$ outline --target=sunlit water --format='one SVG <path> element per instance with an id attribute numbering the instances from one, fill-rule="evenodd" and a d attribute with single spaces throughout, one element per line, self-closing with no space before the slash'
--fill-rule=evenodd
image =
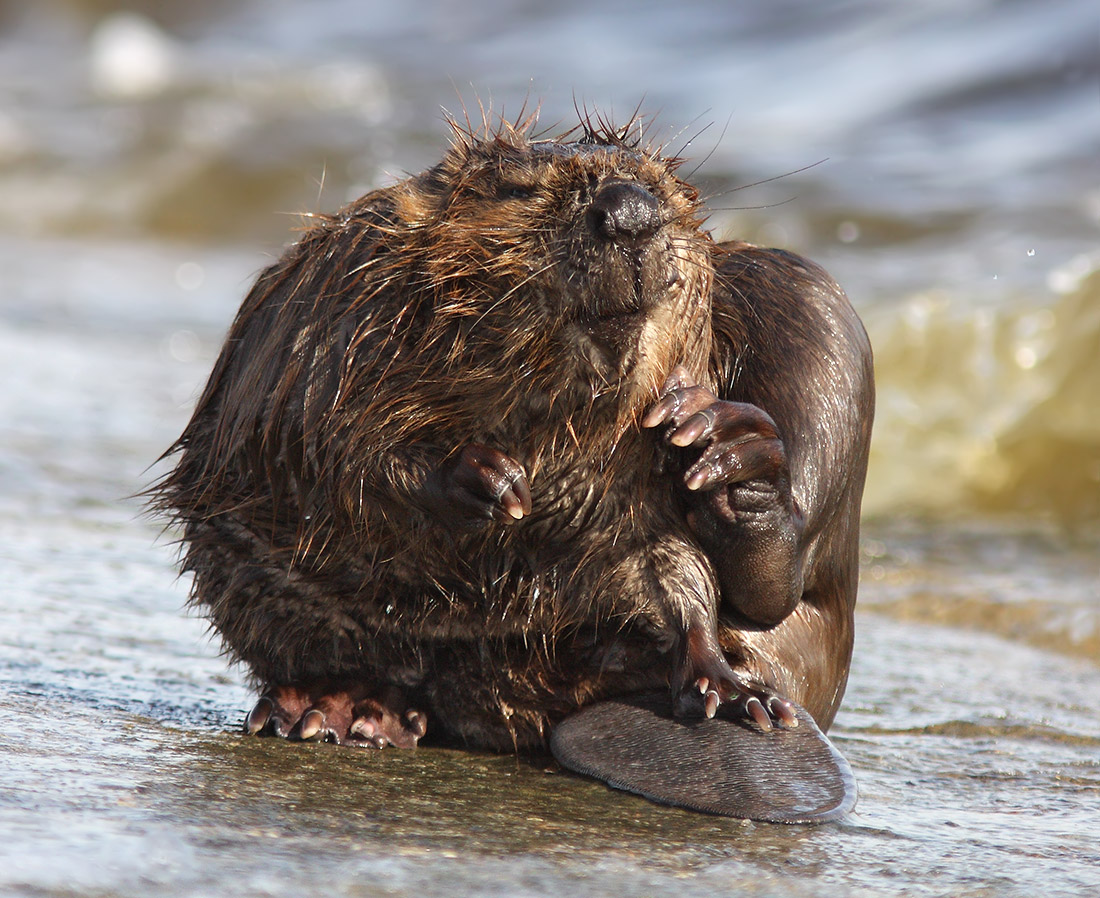
<path id="1" fill-rule="evenodd" d="M 94 2 L 0 7 L 0 677 L 0 893 L 35 895 L 258 895 L 313 891 L 352 895 L 1091 895 L 1100 886 L 1100 413 L 1100 109 L 1097 16 L 1090 3 L 781 3 L 720 13 L 707 4 L 428 5 L 416 18 L 398 6 L 329 1 L 315 4 L 156 4 L 160 20 L 106 18 Z M 462 113 L 453 82 L 470 107 L 481 97 L 509 110 L 541 97 L 545 124 L 571 121 L 573 99 L 626 116 L 638 101 L 659 112 L 654 136 L 697 160 L 716 230 L 800 249 L 826 264 L 850 290 L 875 343 L 880 401 L 867 503 L 856 657 L 845 703 L 832 733 L 858 775 L 861 802 L 844 823 L 815 828 L 746 824 L 657 807 L 533 763 L 457 752 L 372 753 L 244 739 L 236 733 L 250 694 L 198 620 L 187 617 L 170 541 L 130 498 L 156 475 L 155 459 L 180 431 L 248 281 L 289 236 L 299 210 L 324 209 L 437 157 L 447 136 L 439 105 Z M 731 189 L 821 162 L 812 168 L 744 191 Z"/>

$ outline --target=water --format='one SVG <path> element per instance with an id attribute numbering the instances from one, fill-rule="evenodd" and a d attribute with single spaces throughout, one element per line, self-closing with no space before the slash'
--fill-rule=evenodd
<path id="1" fill-rule="evenodd" d="M 378 3 L 154 3 L 148 17 L 113 17 L 100 2 L 0 4 L 0 610 L 0 893 L 18 895 L 273 895 L 319 889 L 346 895 L 1088 895 L 1100 886 L 1100 452 L 1100 20 L 1090 2 L 782 2 L 765 5 L 524 3 L 424 4 L 421 14 Z M 573 100 L 626 117 L 638 102 L 657 113 L 652 135 L 694 159 L 717 232 L 788 246 L 822 261 L 849 289 L 875 343 L 880 405 L 867 496 L 857 648 L 849 691 L 832 733 L 858 774 L 861 802 L 846 822 L 814 829 L 746 824 L 666 809 L 515 759 L 441 751 L 370 754 L 242 739 L 235 732 L 250 696 L 238 672 L 227 669 L 200 621 L 187 617 L 170 541 L 131 498 L 159 471 L 153 461 L 180 431 L 249 279 L 288 239 L 301 211 L 324 209 L 435 160 L 447 135 L 439 107 L 506 109 L 541 100 L 546 127 L 573 120 Z"/>

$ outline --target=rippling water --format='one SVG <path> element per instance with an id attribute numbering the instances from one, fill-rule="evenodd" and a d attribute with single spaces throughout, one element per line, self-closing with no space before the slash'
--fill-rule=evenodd
<path id="1" fill-rule="evenodd" d="M 320 888 L 340 894 L 1081 895 L 1100 889 L 1100 484 L 1100 18 L 1091 2 L 780 2 L 769 4 L 527 3 L 423 4 L 419 11 L 383 3 L 148 3 L 145 16 L 111 14 L 106 3 L 0 4 L 0 552 L 0 891 L 13 894 L 274 894 Z M 640 102 L 655 113 L 652 136 L 695 160 L 716 232 L 790 247 L 822 261 L 849 289 L 875 344 L 880 403 L 867 496 L 858 641 L 851 683 L 833 734 L 858 773 L 861 803 L 846 823 L 814 829 L 743 824 L 663 809 L 515 760 L 441 752 L 372 755 L 242 740 L 234 732 L 249 694 L 196 621 L 185 617 L 171 549 L 131 496 L 156 474 L 149 466 L 180 431 L 249 279 L 288 240 L 301 212 L 324 209 L 434 161 L 447 137 L 440 107 L 514 111 L 538 101 L 548 129 L 575 121 L 574 102 L 625 116 Z"/>

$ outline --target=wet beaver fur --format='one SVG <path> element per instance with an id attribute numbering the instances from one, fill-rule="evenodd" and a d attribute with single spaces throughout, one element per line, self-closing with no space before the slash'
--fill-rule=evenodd
<path id="1" fill-rule="evenodd" d="M 425 732 L 442 742 L 504 750 L 542 749 L 553 724 L 581 706 L 610 696 L 664 688 L 679 715 L 711 715 L 726 701 L 761 724 L 795 723 L 787 699 L 801 704 L 827 729 L 844 692 L 852 649 L 859 512 L 873 408 L 871 357 L 864 330 L 840 289 L 820 268 L 788 252 L 714 240 L 702 228 L 699 194 L 675 174 L 680 162 L 627 137 L 637 130 L 587 122 L 563 138 L 534 139 L 527 124 L 461 129 L 440 164 L 318 219 L 256 283 L 242 305 L 192 419 L 172 449 L 176 467 L 154 489 L 157 508 L 183 527 L 183 569 L 194 574 L 193 597 L 263 693 L 245 723 L 248 732 L 376 746 L 412 746 Z"/>

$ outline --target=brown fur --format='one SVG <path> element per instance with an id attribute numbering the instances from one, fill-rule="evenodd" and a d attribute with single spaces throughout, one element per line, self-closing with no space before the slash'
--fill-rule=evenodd
<path id="1" fill-rule="evenodd" d="M 684 631 L 693 615 L 711 621 L 735 669 L 803 704 L 827 727 L 843 693 L 851 651 L 858 516 L 872 404 L 869 353 L 862 330 L 838 288 L 818 269 L 788 254 L 737 244 L 716 245 L 702 228 L 697 193 L 675 175 L 679 161 L 628 143 L 625 130 L 586 127 L 580 141 L 535 141 L 520 127 L 504 125 L 483 135 L 461 130 L 440 165 L 319 219 L 256 283 L 244 302 L 191 421 L 175 446 L 176 468 L 155 489 L 158 507 L 183 526 L 184 569 L 194 574 L 193 601 L 205 609 L 229 651 L 263 686 L 335 677 L 402 687 L 429 712 L 435 736 L 491 748 L 537 747 L 554 721 L 592 698 L 666 685 L 674 679 Z M 723 399 L 755 403 L 774 417 L 790 457 L 792 489 L 807 523 L 797 552 L 805 591 L 796 611 L 774 628 L 753 626 L 722 606 L 720 575 L 686 521 L 676 455 L 639 424 L 676 364 Z M 464 446 L 490 445 L 524 465 L 530 483 L 533 512 L 515 524 L 464 525 L 441 518 L 424 498 L 425 482 Z M 663 226 L 634 262 L 594 240 L 585 213 L 595 188 L 610 178 L 640 184 L 657 197 Z"/>

